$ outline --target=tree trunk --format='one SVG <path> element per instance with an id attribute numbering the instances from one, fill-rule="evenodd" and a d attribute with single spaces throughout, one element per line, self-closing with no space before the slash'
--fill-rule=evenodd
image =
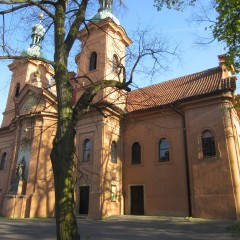
<path id="1" fill-rule="evenodd" d="M 55 138 L 51 155 L 51 157 L 53 168 L 55 188 L 55 209 L 57 232 L 57 240 L 80 240 L 80 235 L 79 237 L 78 231 L 74 199 L 73 169 L 73 165 L 72 163 L 73 159 L 74 145 L 74 129 L 72 124 L 69 124 L 68 128 L 65 132 L 61 139 Z"/>
<path id="2" fill-rule="evenodd" d="M 75 149 L 74 144 L 75 133 L 73 117 L 72 100 L 72 89 L 68 79 L 67 65 L 64 63 L 55 68 L 56 83 L 58 98 L 58 119 L 56 136 L 53 142 L 53 148 L 51 153 L 51 157 L 54 176 L 55 192 L 55 209 L 57 232 L 57 240 L 79 240 L 78 231 L 74 198 L 74 184 L 73 165 Z"/>
<path id="3" fill-rule="evenodd" d="M 68 54 L 66 46 L 64 42 L 65 34 L 64 21 L 65 23 L 65 1 L 61 0 L 56 8 L 55 19 L 55 50 L 54 61 L 55 63 L 54 68 L 57 93 L 58 113 L 58 119 L 56 135 L 53 144 L 51 156 L 54 177 L 55 193 L 55 212 L 57 232 L 57 240 L 80 240 L 77 223 L 74 196 L 74 189 L 73 162 L 75 149 L 74 144 L 75 131 L 74 128 L 72 102 L 72 87 L 69 81 L 67 65 L 68 61 Z"/>

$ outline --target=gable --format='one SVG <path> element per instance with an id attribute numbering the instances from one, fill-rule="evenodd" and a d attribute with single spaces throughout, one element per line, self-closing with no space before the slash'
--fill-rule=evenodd
<path id="1" fill-rule="evenodd" d="M 51 112 L 56 112 L 56 104 L 53 104 L 55 97 L 50 92 L 43 90 L 45 89 L 38 88 L 28 84 L 26 84 L 26 85 L 22 90 L 17 98 L 15 98 L 16 107 L 18 110 L 18 115 L 22 115 L 30 113 L 44 111 Z"/>

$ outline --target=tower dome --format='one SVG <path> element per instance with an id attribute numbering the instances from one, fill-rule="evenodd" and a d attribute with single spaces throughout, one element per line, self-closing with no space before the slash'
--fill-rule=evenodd
<path id="1" fill-rule="evenodd" d="M 31 36 L 32 38 L 32 43 L 30 44 L 30 48 L 29 48 L 25 51 L 22 52 L 22 56 L 42 57 L 44 57 L 43 53 L 41 52 L 42 46 L 42 42 L 46 31 L 43 25 L 42 26 L 43 13 L 39 14 L 40 21 L 32 27 L 32 32 Z"/>
<path id="2" fill-rule="evenodd" d="M 116 24 L 120 25 L 120 21 L 112 14 L 112 0 L 99 0 L 100 6 L 100 7 L 97 14 L 90 20 L 93 21 L 100 21 L 107 18 L 111 18 Z"/>
<path id="3" fill-rule="evenodd" d="M 41 23 L 40 21 L 39 23 L 38 23 L 32 27 L 32 38 L 33 40 L 32 45 L 35 44 L 40 44 L 43 39 L 44 35 L 46 30 L 45 29 Z"/>

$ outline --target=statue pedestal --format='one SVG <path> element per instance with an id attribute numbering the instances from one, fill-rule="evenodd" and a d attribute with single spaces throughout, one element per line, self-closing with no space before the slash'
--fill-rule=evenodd
<path id="1" fill-rule="evenodd" d="M 23 185 L 23 181 L 21 180 L 19 180 L 18 186 L 17 195 L 22 195 Z"/>
<path id="2" fill-rule="evenodd" d="M 26 191 L 26 186 L 25 181 L 21 180 L 19 180 L 18 184 L 17 195 L 25 195 Z"/>

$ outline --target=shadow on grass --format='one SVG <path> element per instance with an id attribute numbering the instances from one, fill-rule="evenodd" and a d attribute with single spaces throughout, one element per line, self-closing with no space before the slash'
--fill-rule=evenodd
<path id="1" fill-rule="evenodd" d="M 240 237 L 240 222 L 237 222 L 237 223 L 233 225 L 226 228 L 227 230 L 227 231 L 237 234 L 239 234 Z"/>

